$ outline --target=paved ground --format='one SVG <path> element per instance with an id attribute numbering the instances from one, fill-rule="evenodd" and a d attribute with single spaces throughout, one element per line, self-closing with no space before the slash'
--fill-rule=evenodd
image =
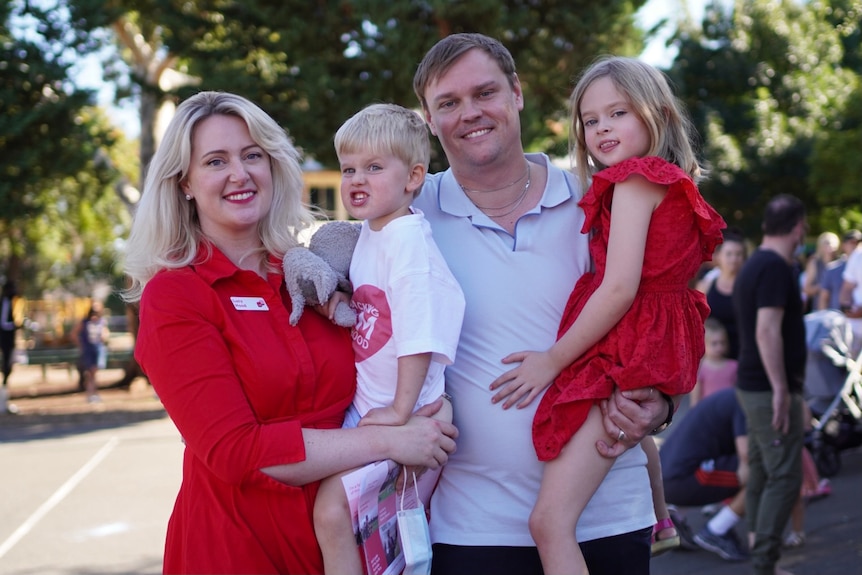
<path id="1" fill-rule="evenodd" d="M 18 415 L 0 415 L 0 429 L 9 427 L 25 429 L 35 422 L 58 425 L 91 421 L 95 424 L 138 420 L 165 416 L 163 408 L 145 378 L 138 378 L 127 388 L 111 387 L 123 377 L 123 370 L 103 370 L 98 373 L 97 382 L 100 388 L 101 403 L 89 404 L 84 393 L 79 390 L 76 371 L 71 372 L 63 368 L 54 367 L 48 368 L 45 379 L 39 366 L 15 365 L 9 381 L 10 402 L 18 408 Z"/>
<path id="2" fill-rule="evenodd" d="M 784 550 L 779 565 L 795 575 L 862 575 L 862 449 L 841 451 L 842 470 L 831 480 L 833 491 L 832 496 L 810 503 L 806 510 L 805 524 L 806 542 L 803 547 L 792 550 Z M 749 562 L 737 563 L 725 561 L 716 555 L 704 550 L 689 551 L 676 550 L 653 559 L 652 566 L 652 575 L 734 575 L 751 573 Z M 699 508 L 681 508 L 693 532 L 697 531 L 708 521 Z M 737 526 L 737 535 L 742 542 L 747 540 L 747 526 L 743 518 Z M 684 397 L 675 419 L 680 420 L 685 417 L 688 409 L 688 400 Z M 672 426 L 665 434 L 672 434 L 676 428 Z"/>
<path id="3" fill-rule="evenodd" d="M 166 483 L 146 506 L 159 510 L 159 516 L 150 518 L 147 523 L 148 537 L 139 539 L 140 545 L 147 548 L 133 550 L 149 557 L 147 565 L 119 570 L 116 562 L 101 565 L 90 554 L 86 567 L 82 564 L 76 567 L 64 559 L 64 568 L 53 573 L 157 573 L 166 513 L 176 493 L 176 476 L 179 472 L 173 429 L 156 397 L 145 379 L 139 378 L 127 389 L 101 389 L 102 403 L 88 404 L 83 393 L 77 391 L 76 376 L 62 369 L 50 369 L 45 381 L 38 367 L 16 366 L 9 383 L 12 400 L 19 408 L 19 415 L 0 415 L 0 445 L 47 445 L 57 441 L 71 441 L 115 428 L 141 429 L 140 433 L 155 434 L 155 439 L 135 440 L 144 444 L 159 441 L 163 435 L 169 436 L 170 469 L 163 468 L 158 477 Z M 843 466 L 839 474 L 832 478 L 833 495 L 809 505 L 806 518 L 807 543 L 803 548 L 785 551 L 780 565 L 797 575 L 862 575 L 862 448 L 841 453 Z M 677 550 L 656 558 L 651 566 L 654 575 L 735 575 L 751 572 L 747 563 L 730 563 L 706 551 L 685 551 Z M 698 508 L 683 509 L 693 530 L 699 529 L 706 520 Z M 109 369 L 100 374 L 99 383 L 104 388 L 119 380 L 123 372 Z M 47 572 L 23 568 L 6 571 L 0 559 L 0 572 L 18 573 Z M 738 534 L 744 539 L 745 521 L 738 526 Z M 23 546 L 36 535 L 35 531 L 17 545 Z M 51 540 L 56 541 L 59 533 L 54 531 Z M 116 499 L 129 496 L 118 492 Z M 125 471 L 116 469 L 111 473 L 120 474 Z M 159 420 L 166 424 L 152 427 Z M 113 525 L 107 518 L 102 523 Z M 122 556 L 130 557 L 127 549 Z M 31 452 L 25 448 L 22 455 Z"/>
<path id="4" fill-rule="evenodd" d="M 862 450 L 842 452 L 842 470 L 831 480 L 833 491 L 832 496 L 810 503 L 807 508 L 805 521 L 806 543 L 802 548 L 784 551 L 779 565 L 796 575 L 862 575 L 862 483 Z M 748 563 L 730 563 L 709 552 L 701 550 L 693 551 L 675 550 L 652 561 L 652 575 L 736 575 L 750 572 Z M 696 532 L 707 521 L 698 508 L 683 508 L 689 523 Z M 746 527 L 743 520 L 738 526 L 737 535 L 744 541 Z"/>

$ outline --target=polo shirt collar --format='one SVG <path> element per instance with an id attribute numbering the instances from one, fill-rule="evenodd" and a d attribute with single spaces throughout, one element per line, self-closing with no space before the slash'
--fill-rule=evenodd
<path id="1" fill-rule="evenodd" d="M 563 170 L 555 169 L 546 154 L 525 154 L 527 160 L 537 164 L 546 166 L 548 175 L 546 184 L 542 197 L 536 206 L 526 213 L 537 213 L 543 208 L 551 208 L 559 205 L 575 196 L 570 181 L 566 178 Z M 469 199 L 461 189 L 450 167 L 443 175 L 438 198 L 440 210 L 445 213 L 458 217 L 473 217 L 483 213 Z"/>

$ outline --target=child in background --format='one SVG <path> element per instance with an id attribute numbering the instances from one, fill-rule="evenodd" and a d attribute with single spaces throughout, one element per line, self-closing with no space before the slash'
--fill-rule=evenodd
<path id="1" fill-rule="evenodd" d="M 714 318 L 710 317 L 704 322 L 705 334 L 705 352 L 698 369 L 696 384 L 689 396 L 690 407 L 694 406 L 702 399 L 719 390 L 734 387 L 736 380 L 738 362 L 727 357 L 729 346 L 728 334 L 722 323 Z"/>
<path id="2" fill-rule="evenodd" d="M 341 198 L 351 217 L 364 220 L 348 273 L 354 290 L 350 306 L 357 312 L 357 322 L 352 332 L 357 372 L 356 396 L 345 417 L 345 428 L 371 424 L 403 426 L 415 410 L 444 396 L 444 367 L 454 360 L 465 306 L 464 295 L 433 240 L 430 227 L 420 210 L 410 208 L 414 197 L 421 191 L 430 159 L 430 144 L 426 125 L 420 115 L 394 104 L 376 104 L 366 107 L 343 124 L 334 137 L 342 174 Z M 323 553 L 325 573 L 337 575 L 361 574 L 363 570 L 353 531 L 349 507 L 339 474 L 323 481 L 314 506 L 315 530 Z M 452 420 L 451 406 L 446 404 L 434 417 Z M 337 301 L 334 297 L 327 308 L 333 313 Z"/>
<path id="3" fill-rule="evenodd" d="M 632 445 L 621 428 L 612 433 L 603 426 L 599 403 L 618 388 L 651 387 L 651 393 L 663 393 L 673 408 L 673 396 L 690 392 L 696 381 L 697 365 L 704 352 L 704 321 L 709 312 L 703 294 L 687 287 L 703 261 L 708 261 L 721 240 L 722 218 L 704 201 L 694 182 L 702 174 L 693 150 L 691 126 L 661 71 L 634 59 L 616 57 L 599 60 L 584 73 L 571 95 L 571 146 L 582 185 L 591 186 L 580 203 L 587 215 L 582 232 L 592 232 L 589 245 L 596 272 L 585 274 L 574 287 L 561 322 L 558 341 L 548 350 L 515 352 L 503 360 L 521 364 L 492 382 L 492 388 L 503 386 L 531 400 L 546 388 L 533 423 L 533 440 L 539 459 L 547 462 L 530 526 L 546 574 L 588 572 L 574 533 L 580 514 L 617 457 Z M 596 446 L 609 447 L 603 456 Z"/>
<path id="4" fill-rule="evenodd" d="M 97 370 L 106 368 L 107 344 L 110 335 L 106 320 L 102 313 L 102 305 L 98 302 L 93 302 L 86 317 L 81 323 L 78 334 L 80 353 L 80 363 L 83 370 L 84 384 L 88 403 L 100 403 L 101 399 L 97 387 Z"/>

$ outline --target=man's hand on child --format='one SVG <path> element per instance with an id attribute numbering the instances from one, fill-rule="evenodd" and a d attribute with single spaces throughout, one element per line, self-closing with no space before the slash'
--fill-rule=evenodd
<path id="1" fill-rule="evenodd" d="M 616 386 L 610 399 L 600 401 L 605 431 L 611 439 L 607 441 L 599 440 L 596 445 L 597 450 L 603 457 L 614 458 L 638 443 L 647 435 L 664 421 L 667 415 L 667 401 L 655 388 L 647 387 L 623 391 Z"/>

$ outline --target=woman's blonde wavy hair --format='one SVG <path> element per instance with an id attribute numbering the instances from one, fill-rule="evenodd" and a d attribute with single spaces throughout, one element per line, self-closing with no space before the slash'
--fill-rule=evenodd
<path id="1" fill-rule="evenodd" d="M 591 84 L 602 77 L 609 77 L 617 88 L 629 102 L 635 112 L 649 130 L 651 146 L 647 155 L 660 157 L 680 167 L 696 182 L 706 177 L 706 169 L 698 163 L 693 143 L 696 139 L 696 133 L 682 103 L 673 94 L 667 77 L 653 66 L 632 58 L 612 56 L 600 57 L 581 75 L 569 99 L 570 119 L 569 152 L 575 163 L 575 170 L 585 190 L 593 174 L 607 167 L 594 158 L 587 150 L 584 127 L 579 111 L 584 94 Z"/>
<path id="2" fill-rule="evenodd" d="M 273 185 L 273 195 L 271 209 L 257 225 L 262 244 L 259 251 L 282 259 L 286 250 L 299 244 L 296 234 L 314 220 L 312 213 L 302 202 L 303 184 L 299 153 L 291 142 L 286 131 L 259 107 L 247 99 L 231 93 L 208 91 L 193 95 L 179 105 L 147 170 L 143 194 L 136 210 L 125 252 L 124 269 L 130 280 L 129 288 L 122 293 L 127 302 L 139 302 L 145 284 L 160 270 L 181 268 L 211 255 L 211 247 L 202 231 L 194 202 L 186 200 L 180 185 L 188 173 L 194 129 L 199 122 L 213 115 L 235 116 L 245 121 L 252 139 L 270 156 Z M 208 253 L 199 255 L 201 245 Z"/>

